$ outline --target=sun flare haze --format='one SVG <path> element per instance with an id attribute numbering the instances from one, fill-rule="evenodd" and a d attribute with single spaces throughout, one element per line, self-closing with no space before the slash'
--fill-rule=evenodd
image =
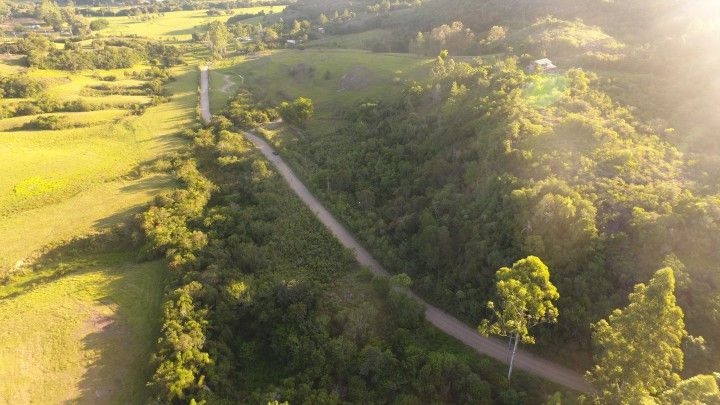
<path id="1" fill-rule="evenodd" d="M 0 0 L 0 403 L 17 404 L 501 404 L 635 405 L 720 404 L 720 0 Z"/>

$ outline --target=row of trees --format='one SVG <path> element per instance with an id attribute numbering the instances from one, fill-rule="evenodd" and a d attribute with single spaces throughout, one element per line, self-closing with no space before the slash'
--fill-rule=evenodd
<path id="1" fill-rule="evenodd" d="M 73 0 L 70 0 L 62 9 L 54 0 L 42 0 L 37 6 L 35 12 L 36 17 L 44 21 L 56 31 L 63 31 L 67 26 L 74 35 L 85 36 L 89 35 L 93 29 L 90 21 L 83 16 L 77 13 Z M 96 23 L 94 29 L 99 29 Z"/>
<path id="2" fill-rule="evenodd" d="M 68 70 L 72 71 L 86 69 L 107 69 L 128 68 L 144 60 L 159 66 L 172 66 L 182 62 L 181 50 L 177 46 L 172 46 L 149 40 L 126 40 L 122 39 L 104 40 L 95 40 L 87 47 L 82 46 L 78 43 L 73 41 L 67 41 L 63 49 L 59 49 L 44 35 L 32 33 L 14 43 L 5 45 L 5 50 L 15 53 L 24 54 L 28 65 L 36 68 Z"/>

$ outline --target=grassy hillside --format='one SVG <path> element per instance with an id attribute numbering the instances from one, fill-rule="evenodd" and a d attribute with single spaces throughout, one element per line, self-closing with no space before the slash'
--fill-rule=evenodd
<path id="1" fill-rule="evenodd" d="M 149 66 L 139 65 L 126 69 L 81 71 L 73 72 L 21 67 L 14 58 L 6 58 L 0 69 L 8 77 L 26 77 L 44 87 L 35 97 L 2 99 L 3 114 L 11 117 L 0 119 L 0 219 L 0 342 L 0 398 L 13 403 L 143 403 L 148 398 L 145 384 L 149 376 L 149 358 L 157 339 L 166 266 L 160 261 L 137 263 L 138 249 L 127 242 L 136 241 L 141 233 L 128 233 L 108 246 L 95 243 L 143 211 L 156 195 L 177 185 L 164 166 L 153 163 L 158 158 L 176 151 L 185 143 L 177 134 L 195 121 L 198 77 L 196 66 L 180 66 L 170 69 L 174 79 L 165 85 L 166 98 L 145 91 L 151 80 Z M 48 105 L 54 109 L 77 105 L 82 111 L 44 113 L 36 108 Z M 35 127 L 44 123 L 58 124 L 62 127 Z"/>
<path id="2" fill-rule="evenodd" d="M 401 91 L 405 82 L 423 79 L 430 70 L 431 60 L 407 54 L 385 54 L 356 50 L 326 49 L 308 49 L 304 50 L 284 50 L 265 52 L 249 57 L 239 57 L 214 66 L 211 78 L 211 110 L 219 112 L 234 93 L 222 90 L 226 83 L 225 75 L 236 85 L 241 83 L 260 97 L 274 103 L 302 96 L 313 99 L 317 116 L 309 124 L 310 129 L 324 131 L 334 127 L 342 117 L 342 113 L 361 101 L 389 97 Z"/>
<path id="3" fill-rule="evenodd" d="M 30 275 L 18 278 L 11 284 L 0 287 L 0 375 L 0 397 L 9 403 L 142 403 L 145 399 L 145 383 L 148 372 L 147 360 L 154 345 L 160 314 L 164 268 L 161 262 L 134 263 L 132 253 L 91 253 L 87 252 L 43 265 Z"/>
<path id="4" fill-rule="evenodd" d="M 174 135 L 193 120 L 195 114 L 197 71 L 193 68 L 185 67 L 176 69 L 176 80 L 167 87 L 172 96 L 169 102 L 148 108 L 142 116 L 131 116 L 127 111 L 114 109 L 79 113 L 58 113 L 87 124 L 83 127 L 58 130 L 36 130 L 8 131 L 1 133 L 3 142 L 0 148 L 0 168 L 4 174 L 0 182 L 0 214 L 5 216 L 4 223 L 23 223 L 28 231 L 20 235 L 10 226 L 0 226 L 0 240 L 6 241 L 0 249 L 0 266 L 6 268 L 48 243 L 53 243 L 73 235 L 71 229 L 75 226 L 61 220 L 69 216 L 77 220 L 78 232 L 137 205 L 157 192 L 167 181 L 150 178 L 124 179 L 139 164 L 171 151 L 183 142 Z M 24 121 L 31 120 L 34 116 L 22 116 L 0 120 L 0 127 L 15 127 Z M 97 103 L 106 103 L 105 97 L 94 97 Z M 82 203 L 85 208 L 78 213 L 76 203 Z M 87 78 L 86 74 L 72 76 Z M 48 221 L 48 216 L 58 219 Z M 73 97 L 69 91 L 65 96 Z M 50 227 L 53 223 L 60 228 Z"/>
<path id="5" fill-rule="evenodd" d="M 189 40 L 193 33 L 202 31 L 205 25 L 213 21 L 225 21 L 233 15 L 208 16 L 207 10 L 184 10 L 150 15 L 148 20 L 143 20 L 137 17 L 125 16 L 105 18 L 110 22 L 109 27 L 100 32 L 105 35 L 134 35 L 153 38 L 160 38 L 181 41 Z M 258 7 L 240 8 L 232 9 L 234 14 L 253 14 L 261 11 L 277 13 L 282 11 L 286 6 L 260 6 Z"/>
<path id="6" fill-rule="evenodd" d="M 374 29 L 372 30 L 351 34 L 333 35 L 328 35 L 323 38 L 309 42 L 308 47 L 345 49 L 362 49 L 366 50 L 371 49 L 373 42 L 391 33 L 391 31 L 387 29 Z"/>

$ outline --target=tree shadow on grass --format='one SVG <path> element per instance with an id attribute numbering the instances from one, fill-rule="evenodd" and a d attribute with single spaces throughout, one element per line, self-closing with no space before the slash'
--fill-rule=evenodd
<path id="1" fill-rule="evenodd" d="M 73 335 L 64 337 L 80 347 L 81 358 L 66 360 L 84 365 L 84 375 L 67 391 L 79 391 L 79 395 L 66 403 L 147 403 L 147 393 L 145 383 L 149 378 L 151 370 L 149 360 L 158 335 L 161 318 L 161 304 L 164 291 L 166 273 L 164 264 L 160 261 L 138 261 L 139 247 L 121 236 L 95 235 L 91 237 L 80 238 L 46 252 L 41 259 L 47 273 L 42 270 L 40 276 L 21 281 L 13 293 L 0 299 L 9 299 L 29 292 L 40 286 L 59 281 L 72 283 L 71 292 L 75 288 L 81 288 L 83 293 L 75 299 L 76 304 L 65 307 L 61 311 L 80 311 L 76 313 L 67 314 L 70 318 L 79 320 L 78 326 L 67 330 Z M 40 342 L 41 347 L 52 342 Z M 66 264 L 58 269 L 59 262 Z M 65 318 L 60 311 L 60 319 Z"/>
<path id="2" fill-rule="evenodd" d="M 76 238 L 48 247 L 32 255 L 29 260 L 32 264 L 20 274 L 13 273 L 0 280 L 0 300 L 7 300 L 15 298 L 27 293 L 38 287 L 57 280 L 68 275 L 80 272 L 93 264 L 93 260 L 82 260 L 82 257 L 90 257 L 95 254 L 124 251 L 134 251 L 139 253 L 142 240 L 142 232 L 137 214 L 143 211 L 144 205 L 137 205 L 103 218 L 96 221 L 94 233 Z M 69 264 L 72 260 L 73 266 Z"/>
<path id="3" fill-rule="evenodd" d="M 121 263 L 108 275 L 111 280 L 103 289 L 104 295 L 97 300 L 102 308 L 113 308 L 111 313 L 96 312 L 85 322 L 89 332 L 82 340 L 84 351 L 94 354 L 82 379 L 79 383 L 80 394 L 72 403 L 146 403 L 148 398 L 145 384 L 149 379 L 152 371 L 150 359 L 159 331 L 161 315 L 161 305 L 164 286 L 162 264 L 157 261 L 139 264 L 130 262 Z"/>

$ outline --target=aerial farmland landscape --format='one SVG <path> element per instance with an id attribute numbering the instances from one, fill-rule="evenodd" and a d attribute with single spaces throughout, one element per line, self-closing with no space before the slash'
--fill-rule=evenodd
<path id="1" fill-rule="evenodd" d="M 659 404 L 720 404 L 720 3 L 711 0 L 71 0 L 0 0 L 0 404 Z"/>

